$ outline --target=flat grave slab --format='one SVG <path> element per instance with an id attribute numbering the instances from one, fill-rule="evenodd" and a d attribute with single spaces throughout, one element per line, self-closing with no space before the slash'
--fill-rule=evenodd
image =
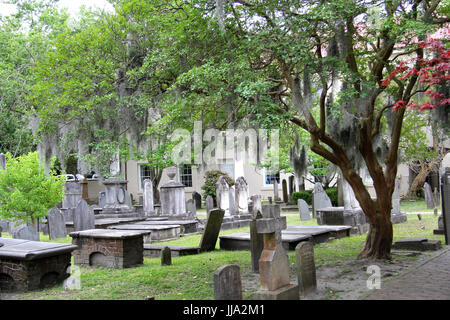
<path id="1" fill-rule="evenodd" d="M 250 250 L 250 232 L 240 232 L 229 235 L 220 236 L 220 248 L 227 250 Z M 283 229 L 282 234 L 282 243 L 285 250 L 295 250 L 296 245 L 302 241 L 311 241 L 313 236 L 305 234 L 286 233 Z"/>
<path id="2" fill-rule="evenodd" d="M 150 220 L 149 219 L 140 222 L 137 224 L 142 225 L 146 224 L 151 225 L 180 225 L 181 227 L 181 234 L 188 234 L 197 233 L 198 231 L 197 227 L 198 223 L 198 221 L 194 220 Z"/>
<path id="3" fill-rule="evenodd" d="M 67 268 L 71 262 L 71 252 L 77 249 L 78 246 L 67 244 L 42 242 L 18 239 L 0 238 L 0 278 L 0 291 L 10 292 L 21 291 L 26 291 L 45 288 L 62 282 L 68 277 Z"/>
<path id="4" fill-rule="evenodd" d="M 170 240 L 179 238 L 181 233 L 181 226 L 177 224 L 164 224 L 160 225 L 148 224 L 125 224 L 121 225 L 109 226 L 108 229 L 119 230 L 128 230 L 149 231 L 152 233 L 148 235 L 144 235 L 144 243 L 150 243 L 154 241 Z"/>
<path id="5" fill-rule="evenodd" d="M 130 217 L 128 218 L 107 218 L 97 219 L 97 217 L 96 216 L 95 223 L 95 228 L 98 229 L 106 229 L 110 226 L 116 225 L 125 224 L 136 222 L 140 222 L 146 220 L 143 218 Z M 66 221 L 66 225 L 67 231 L 69 233 L 74 231 L 74 225 L 73 221 Z"/>
<path id="6" fill-rule="evenodd" d="M 74 263 L 82 265 L 99 265 L 104 267 L 121 268 L 133 267 L 143 263 L 143 243 L 144 245 L 143 237 L 152 233 L 149 231 L 123 230 L 100 229 L 92 229 L 70 233 L 73 245 L 77 245 L 78 249 L 73 252 Z"/>
<path id="7" fill-rule="evenodd" d="M 405 238 L 397 241 L 392 244 L 392 249 L 402 250 L 425 251 L 433 250 L 437 250 L 442 248 L 441 243 L 442 242 L 438 240 L 434 240 L 430 241 L 426 238 Z"/>

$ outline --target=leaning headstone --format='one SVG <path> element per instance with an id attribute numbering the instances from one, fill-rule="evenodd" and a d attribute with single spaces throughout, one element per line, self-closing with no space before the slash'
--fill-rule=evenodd
<path id="1" fill-rule="evenodd" d="M 162 266 L 166 265 L 170 265 L 172 264 L 171 259 L 171 250 L 170 248 L 166 246 L 161 251 L 161 264 Z"/>
<path id="2" fill-rule="evenodd" d="M 50 241 L 51 240 L 59 238 L 65 238 L 67 234 L 66 229 L 64 216 L 59 209 L 55 208 L 53 208 L 48 211 L 47 216 L 47 222 Z"/>
<path id="3" fill-rule="evenodd" d="M 25 225 L 21 225 L 17 227 L 14 227 L 12 231 L 12 235 L 14 239 L 20 239 L 34 241 L 40 241 L 40 237 L 38 232 L 31 226 Z"/>
<path id="4" fill-rule="evenodd" d="M 312 242 L 307 241 L 301 242 L 296 246 L 296 266 L 298 282 L 299 289 L 300 295 L 305 296 L 311 292 L 315 291 L 317 287 L 316 275 L 316 271 L 314 259 L 314 246 Z"/>
<path id="5" fill-rule="evenodd" d="M 313 209 L 313 218 L 318 218 L 317 215 L 317 210 L 324 208 L 332 207 L 332 204 L 330 199 L 324 190 L 321 183 L 317 183 L 314 185 L 312 205 Z"/>
<path id="6" fill-rule="evenodd" d="M 264 234 L 264 248 L 259 262 L 260 282 L 260 288 L 255 295 L 255 299 L 266 300 L 299 300 L 298 286 L 289 282 L 289 262 L 287 254 L 282 245 L 281 230 L 286 229 L 286 217 L 280 217 L 280 205 L 269 205 L 267 208 L 263 207 L 263 218 L 259 219 L 257 223 L 258 232 Z"/>
<path id="7" fill-rule="evenodd" d="M 248 214 L 249 210 L 248 205 L 248 185 L 244 177 L 238 177 L 235 182 L 235 197 L 236 207 L 238 214 Z"/>
<path id="8" fill-rule="evenodd" d="M 91 207 L 84 200 L 80 200 L 76 208 L 74 209 L 73 216 L 74 230 L 77 231 L 81 231 L 95 228 L 95 222 L 94 213 Z"/>
<path id="9" fill-rule="evenodd" d="M 145 179 L 143 183 L 143 207 L 144 215 L 146 216 L 150 216 L 155 215 L 154 205 L 153 192 L 153 185 L 151 180 L 149 179 Z"/>
<path id="10" fill-rule="evenodd" d="M 207 219 L 204 231 L 203 232 L 200 243 L 200 251 L 211 251 L 215 249 L 216 244 L 217 240 L 223 220 L 224 214 L 224 210 L 215 208 L 210 211 Z"/>
<path id="11" fill-rule="evenodd" d="M 215 271 L 213 280 L 214 282 L 214 300 L 242 300 L 242 286 L 240 272 L 240 267 L 235 264 L 230 264 L 220 268 Z"/>
<path id="12" fill-rule="evenodd" d="M 2 153 L 0 153 L 0 169 L 6 170 L 6 159 L 4 154 Z"/>
<path id="13" fill-rule="evenodd" d="M 306 221 L 310 220 L 310 214 L 309 207 L 306 201 L 302 199 L 298 199 L 298 205 L 300 217 L 301 222 L 302 221 Z"/>
<path id="14" fill-rule="evenodd" d="M 201 193 L 199 193 L 195 191 L 194 192 L 192 195 L 192 199 L 194 200 L 196 207 L 196 209 L 201 209 L 202 202 L 202 198 L 200 194 Z"/>
<path id="15" fill-rule="evenodd" d="M 424 184 L 424 188 L 425 198 L 426 204 L 428 209 L 432 209 L 435 207 L 434 198 L 431 187 L 426 181 Z"/>

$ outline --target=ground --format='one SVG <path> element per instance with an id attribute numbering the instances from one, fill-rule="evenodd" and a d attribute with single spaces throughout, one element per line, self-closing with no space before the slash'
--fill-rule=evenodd
<path id="1" fill-rule="evenodd" d="M 160 300 L 213 300 L 213 287 L 212 280 L 214 271 L 225 264 L 234 263 L 240 265 L 244 298 L 249 299 L 259 286 L 259 275 L 251 272 L 249 251 L 230 251 L 220 250 L 218 241 L 217 250 L 199 255 L 172 258 L 172 266 L 161 266 L 159 258 L 145 258 L 142 267 L 127 269 L 109 269 L 98 267 L 81 267 L 81 288 L 77 290 L 67 290 L 61 286 L 45 290 L 18 294 L 2 294 L 2 299 L 26 300 L 43 299 L 55 300 L 126 299 L 143 300 L 150 297 Z M 314 249 L 318 290 L 303 299 L 310 300 L 349 300 L 365 298 L 374 291 L 367 288 L 367 281 L 371 275 L 367 271 L 368 266 L 375 265 L 379 266 L 381 274 L 381 288 L 390 283 L 409 270 L 421 265 L 430 258 L 441 253 L 444 249 L 434 252 L 423 252 L 393 251 L 393 262 L 357 260 L 356 256 L 363 246 L 365 235 L 349 237 L 315 245 Z M 426 210 L 423 200 L 416 203 L 404 203 L 404 208 L 409 211 L 407 223 L 394 225 L 394 241 L 400 238 L 413 237 L 425 237 L 431 240 L 441 240 L 445 249 L 444 236 L 433 235 L 433 229 L 437 229 L 437 219 L 431 210 Z M 181 245 L 199 245 L 200 235 L 183 237 L 170 243 Z M 303 224 L 314 225 L 316 221 L 300 222 L 298 212 L 286 213 L 288 224 Z M 291 264 L 291 281 L 296 283 L 295 270 L 295 252 L 288 252 L 289 260 Z M 222 231 L 221 234 L 228 234 L 241 231 L 248 231 L 248 227 L 247 228 Z M 60 239 L 57 242 L 71 242 L 71 237 Z M 417 212 L 422 213 L 422 221 L 418 219 Z M 48 241 L 48 237 L 41 236 L 41 240 Z"/>

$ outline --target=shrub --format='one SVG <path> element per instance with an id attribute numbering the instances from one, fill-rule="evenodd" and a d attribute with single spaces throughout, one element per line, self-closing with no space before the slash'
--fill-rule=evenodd
<path id="1" fill-rule="evenodd" d="M 338 206 L 338 196 L 337 187 L 332 187 L 334 188 L 329 188 L 325 190 L 325 191 L 330 199 L 332 203 L 333 206 Z"/>
<path id="2" fill-rule="evenodd" d="M 222 172 L 218 170 L 210 170 L 205 173 L 205 184 L 200 188 L 204 191 L 203 194 L 203 199 L 207 199 L 206 198 L 209 194 L 213 197 L 215 205 L 216 203 L 216 184 L 218 180 L 221 176 L 225 176 L 225 177 L 227 181 L 230 186 L 234 185 L 234 182 L 232 178 L 226 173 Z"/>
<path id="3" fill-rule="evenodd" d="M 302 199 L 308 203 L 308 205 L 311 205 L 312 203 L 312 190 L 302 190 L 304 191 L 294 192 L 292 194 L 292 198 L 293 204 L 297 204 L 298 203 L 298 199 Z"/>

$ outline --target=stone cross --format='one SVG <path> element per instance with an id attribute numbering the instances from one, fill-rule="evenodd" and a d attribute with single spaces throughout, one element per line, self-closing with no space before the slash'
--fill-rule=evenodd
<path id="1" fill-rule="evenodd" d="M 2 153 L 0 153 L 0 169 L 6 170 L 6 159 L 4 154 Z"/>
<path id="2" fill-rule="evenodd" d="M 153 192 L 153 185 L 151 180 L 149 179 L 145 179 L 143 183 L 143 207 L 144 215 L 147 216 L 151 216 L 155 215 L 154 205 Z"/>
<path id="3" fill-rule="evenodd" d="M 221 267 L 214 272 L 214 300 L 242 300 L 242 286 L 240 272 L 240 267 L 235 264 L 232 264 Z"/>

